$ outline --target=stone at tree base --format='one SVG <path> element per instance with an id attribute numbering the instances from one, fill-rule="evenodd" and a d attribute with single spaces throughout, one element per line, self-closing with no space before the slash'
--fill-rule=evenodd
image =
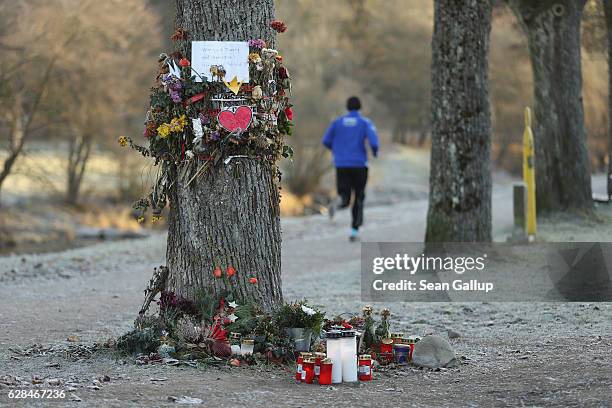
<path id="1" fill-rule="evenodd" d="M 412 358 L 413 364 L 423 367 L 430 368 L 455 367 L 458 363 L 453 349 L 449 343 L 442 337 L 435 335 L 430 335 L 423 338 L 415 344 Z"/>

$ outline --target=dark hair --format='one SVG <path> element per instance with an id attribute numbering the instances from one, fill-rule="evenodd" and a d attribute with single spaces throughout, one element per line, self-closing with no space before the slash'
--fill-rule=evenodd
<path id="1" fill-rule="evenodd" d="M 361 108 L 361 103 L 359 98 L 355 96 L 351 96 L 347 101 L 347 109 L 350 111 L 356 110 L 360 110 Z"/>

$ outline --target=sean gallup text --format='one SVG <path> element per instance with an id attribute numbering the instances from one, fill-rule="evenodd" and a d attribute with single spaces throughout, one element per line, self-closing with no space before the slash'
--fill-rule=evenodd
<path id="1" fill-rule="evenodd" d="M 488 293 L 493 290 L 494 286 L 493 282 L 483 282 L 473 279 L 468 281 L 458 280 L 454 280 L 451 282 L 430 282 L 424 279 L 417 281 L 403 279 L 396 282 L 385 282 L 382 280 L 374 280 L 372 284 L 373 289 L 377 291 L 452 291 L 480 291 Z"/>

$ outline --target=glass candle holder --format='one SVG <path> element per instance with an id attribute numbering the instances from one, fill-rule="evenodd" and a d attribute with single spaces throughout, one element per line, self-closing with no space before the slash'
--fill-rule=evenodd
<path id="1" fill-rule="evenodd" d="M 312 384 L 315 376 L 314 371 L 315 363 L 315 359 L 312 357 L 308 357 L 304 359 L 303 364 L 302 375 L 301 377 L 303 382 L 310 384 Z"/>
<path id="2" fill-rule="evenodd" d="M 326 358 L 321 360 L 320 367 L 320 371 L 318 381 L 320 385 L 328 385 L 332 384 L 332 376 L 333 364 L 331 359 Z"/>
<path id="3" fill-rule="evenodd" d="M 243 339 L 241 345 L 240 354 L 244 356 L 246 355 L 253 354 L 254 348 L 254 340 L 250 339 Z"/>
<path id="4" fill-rule="evenodd" d="M 372 360 L 371 355 L 360 355 L 358 362 L 358 379 L 361 381 L 368 381 L 372 380 Z"/>

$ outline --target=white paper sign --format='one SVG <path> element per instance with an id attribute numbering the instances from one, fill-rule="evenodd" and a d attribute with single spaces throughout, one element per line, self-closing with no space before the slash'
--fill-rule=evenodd
<path id="1" fill-rule="evenodd" d="M 225 80 L 229 83 L 235 76 L 239 82 L 249 83 L 249 65 L 248 61 L 249 49 L 248 42 L 230 41 L 192 41 L 192 67 L 201 77 L 206 77 L 208 81 L 212 81 L 212 76 L 209 69 L 213 65 L 222 65 L 226 71 Z M 201 82 L 200 78 L 196 77 L 196 81 Z"/>

